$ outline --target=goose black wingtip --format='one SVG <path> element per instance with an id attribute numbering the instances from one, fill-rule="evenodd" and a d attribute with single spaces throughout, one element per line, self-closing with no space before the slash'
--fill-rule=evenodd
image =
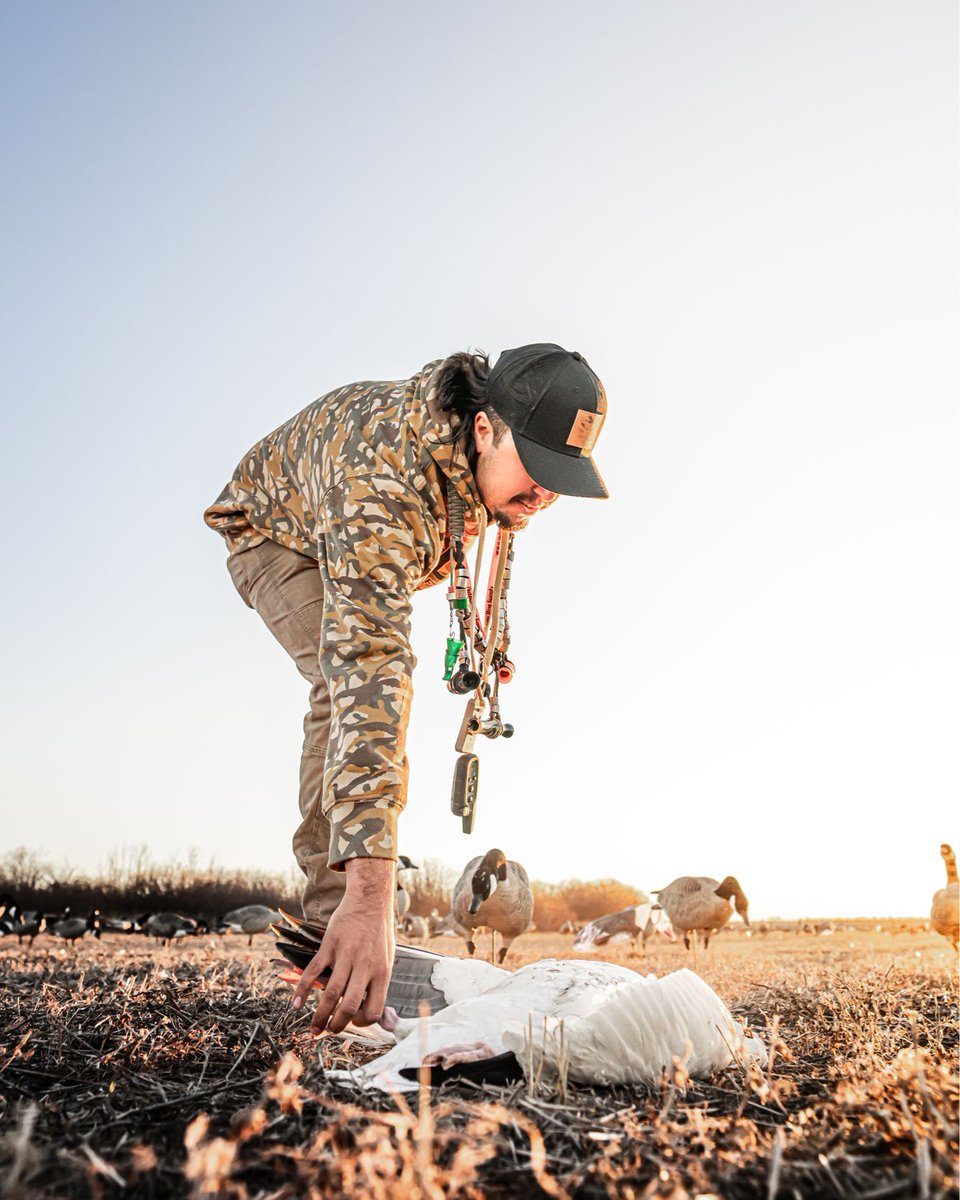
<path id="1" fill-rule="evenodd" d="M 480 1061 L 457 1064 L 447 1069 L 436 1063 L 430 1067 L 430 1084 L 435 1087 L 449 1081 L 468 1081 L 483 1085 L 504 1086 L 517 1082 L 523 1078 L 523 1071 L 515 1054 L 509 1051 Z M 404 1079 L 419 1080 L 421 1068 L 400 1068 L 399 1073 Z"/>

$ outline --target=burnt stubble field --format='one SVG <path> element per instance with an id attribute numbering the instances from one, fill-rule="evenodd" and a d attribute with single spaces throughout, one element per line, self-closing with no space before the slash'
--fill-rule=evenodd
<path id="1" fill-rule="evenodd" d="M 291 1013 L 288 987 L 276 981 L 271 939 L 195 938 L 164 948 L 117 934 L 67 947 L 41 937 L 32 949 L 0 944 L 0 1193 L 14 1197 L 383 1197 L 674 1197 L 931 1197 L 957 1194 L 957 962 L 946 943 L 932 934 L 885 929 L 814 936 L 782 931 L 752 938 L 727 930 L 700 959 L 700 973 L 773 1050 L 770 1068 L 748 1072 L 733 1068 L 708 1082 L 690 1081 L 677 1068 L 657 1086 L 601 1089 L 525 1083 L 505 1089 L 452 1084 L 405 1099 L 359 1093 L 325 1080 L 325 1069 L 363 1060 L 372 1051 L 358 1042 L 309 1036 L 308 1016 Z M 657 940 L 642 959 L 617 946 L 606 957 L 658 975 L 692 962 L 682 947 Z M 507 966 L 547 956 L 571 957 L 569 936 L 530 933 L 516 943 Z M 434 947 L 456 954 L 463 943 L 441 938 Z"/>

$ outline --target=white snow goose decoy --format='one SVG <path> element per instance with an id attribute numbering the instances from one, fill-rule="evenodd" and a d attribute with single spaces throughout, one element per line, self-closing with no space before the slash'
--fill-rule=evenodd
<path id="1" fill-rule="evenodd" d="M 472 956 L 475 951 L 474 930 L 484 927 L 501 934 L 502 942 L 497 961 L 502 964 L 512 942 L 532 925 L 534 900 L 527 873 L 521 865 L 506 858 L 500 849 L 491 849 L 484 856 L 470 859 L 454 889 L 452 904 L 453 919 L 467 931 L 467 950 Z"/>
<path id="2" fill-rule="evenodd" d="M 628 941 L 636 948 L 638 938 L 642 938 L 643 951 L 649 938 L 657 931 L 672 941 L 676 939 L 667 915 L 659 905 L 642 903 L 595 919 L 584 926 L 576 933 L 572 948 L 577 952 L 592 953 L 601 947 Z"/>
<path id="3" fill-rule="evenodd" d="M 766 1061 L 761 1040 L 748 1036 L 712 989 L 692 971 L 682 969 L 658 980 L 613 963 L 544 959 L 511 972 L 476 959 L 461 959 L 398 943 L 381 1026 L 391 1044 L 384 1054 L 356 1070 L 331 1072 L 329 1077 L 387 1091 L 416 1089 L 420 1063 L 430 1066 L 433 1083 L 458 1076 L 499 1083 L 519 1078 L 530 1063 L 547 1074 L 565 1069 L 569 1080 L 589 1084 L 656 1083 L 677 1057 L 693 1077 L 706 1077 L 734 1062 Z M 284 914 L 285 926 L 277 926 L 278 948 L 292 966 L 281 978 L 294 984 L 319 947 L 325 930 Z M 421 1005 L 426 1005 L 430 1016 L 419 1017 Z"/>

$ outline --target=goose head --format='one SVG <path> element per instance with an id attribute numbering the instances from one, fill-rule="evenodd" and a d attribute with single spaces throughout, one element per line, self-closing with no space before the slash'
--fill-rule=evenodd
<path id="1" fill-rule="evenodd" d="M 398 857 L 398 863 L 397 868 L 398 872 L 404 870 L 417 870 L 419 869 L 418 865 L 411 861 L 407 856 L 400 854 Z"/>
<path id="2" fill-rule="evenodd" d="M 733 898 L 735 910 L 749 928 L 750 923 L 748 913 L 748 900 L 736 878 L 732 876 L 727 876 L 716 890 L 716 894 L 726 900 Z"/>
<path id="3" fill-rule="evenodd" d="M 503 883 L 507 878 L 507 861 L 502 851 L 495 848 L 487 852 L 476 869 L 471 881 L 472 894 L 468 907 L 469 913 L 475 914 L 483 902 L 491 897 L 496 889 L 498 881 Z"/>

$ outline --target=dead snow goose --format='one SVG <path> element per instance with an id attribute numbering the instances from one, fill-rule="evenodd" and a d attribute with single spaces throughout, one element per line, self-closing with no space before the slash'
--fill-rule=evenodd
<path id="1" fill-rule="evenodd" d="M 355 1071 L 333 1072 L 328 1076 L 383 1090 L 415 1090 L 421 1061 L 431 1065 L 435 1083 L 450 1074 L 496 1081 L 517 1077 L 533 1063 L 535 1070 L 558 1071 L 562 1056 L 570 1080 L 601 1085 L 632 1082 L 656 1083 L 677 1056 L 692 1077 L 705 1077 L 737 1060 L 743 1063 L 766 1058 L 761 1041 L 747 1036 L 716 994 L 693 972 L 683 969 L 661 979 L 643 977 L 616 963 L 546 959 L 510 972 L 478 960 L 454 958 L 398 944 L 382 1026 L 391 1032 L 396 1043 L 378 1058 Z M 283 977 L 293 983 L 322 942 L 323 930 L 286 917 L 290 927 L 277 929 L 280 952 L 297 967 Z M 431 1016 L 418 1018 L 419 1003 L 427 1003 Z"/>
<path id="2" fill-rule="evenodd" d="M 669 918 L 659 905 L 652 905 L 648 901 L 596 919 L 583 926 L 576 934 L 572 948 L 583 953 L 591 953 L 603 946 L 630 941 L 635 950 L 638 937 L 642 937 L 642 947 L 644 951 L 647 942 L 654 932 L 659 932 L 671 941 L 675 940 Z"/>
<path id="3" fill-rule="evenodd" d="M 680 877 L 663 889 L 654 892 L 671 922 L 673 929 L 682 933 L 685 947 L 690 950 L 692 933 L 695 956 L 697 933 L 702 934 L 704 950 L 708 947 L 710 936 L 726 925 L 735 911 L 741 916 L 745 924 L 749 926 L 748 901 L 737 880 L 732 876 L 728 876 L 721 882 L 709 877 Z M 733 898 L 735 907 L 729 902 Z"/>
<path id="4" fill-rule="evenodd" d="M 455 921 L 467 931 L 467 950 L 472 955 L 476 948 L 473 938 L 474 930 L 484 926 L 501 934 L 503 941 L 497 960 L 502 963 L 512 942 L 532 925 L 534 900 L 526 870 L 519 864 L 506 859 L 502 851 L 494 848 L 483 856 L 470 859 L 454 889 L 452 911 Z"/>
<path id="5" fill-rule="evenodd" d="M 947 870 L 947 886 L 934 893 L 931 910 L 931 925 L 934 931 L 948 939 L 957 951 L 960 940 L 960 878 L 958 874 L 955 854 L 949 844 L 941 844 L 941 854 Z"/>

